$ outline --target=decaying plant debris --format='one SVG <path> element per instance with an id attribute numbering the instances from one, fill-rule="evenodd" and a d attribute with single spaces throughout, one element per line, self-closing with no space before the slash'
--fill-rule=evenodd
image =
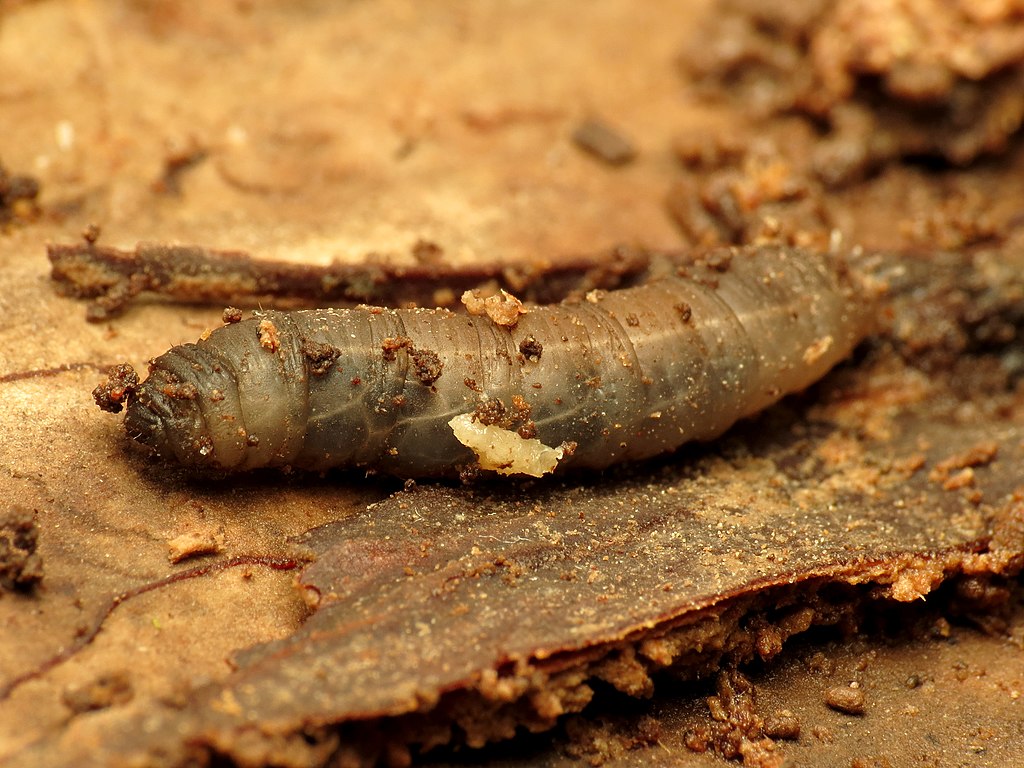
<path id="1" fill-rule="evenodd" d="M 964 623 L 963 602 L 948 588 L 914 605 L 868 602 L 858 625 L 871 631 L 860 636 L 849 634 L 849 624 L 841 621 L 836 628 L 809 632 L 807 639 L 793 639 L 769 665 L 754 665 L 753 673 L 727 669 L 700 683 L 660 679 L 657 696 L 645 701 L 620 695 L 606 695 L 581 715 L 569 716 L 556 731 L 482 749 L 474 759 L 465 754 L 442 754 L 427 764 L 438 767 L 468 766 L 569 768 L 582 764 L 617 768 L 678 765 L 723 766 L 722 758 L 764 768 L 788 765 L 900 765 L 908 756 L 916 764 L 1014 764 L 1020 747 L 1002 735 L 1018 732 L 1018 694 L 1024 677 L 1019 668 L 1020 643 L 1003 643 L 986 664 L 974 662 L 986 636 Z M 1010 588 L 997 582 L 983 587 L 977 579 L 960 582 L 963 593 L 1002 595 L 976 604 L 981 616 L 993 617 L 1001 631 L 1018 638 L 1024 625 Z M 956 689 L 958 697 L 952 718 L 949 690 Z M 829 701 L 854 709 L 846 713 L 830 707 Z M 949 741 L 934 738 L 936 733 L 949 734 Z M 1007 623 L 1002 614 L 1008 609 L 1014 617 Z"/>
<path id="2" fill-rule="evenodd" d="M 766 19 L 762 3 L 707 7 L 704 62 L 690 50 L 681 71 L 706 75 L 700 116 L 683 127 L 646 92 L 627 102 L 600 85 L 599 112 L 644 150 L 616 169 L 578 153 L 570 141 L 579 117 L 533 89 L 561 81 L 534 44 L 559 29 L 554 51 L 574 51 L 556 4 L 537 4 L 542 26 L 480 7 L 450 20 L 439 3 L 430 19 L 392 5 L 277 11 L 117 7 L 119 36 L 106 37 L 107 9 L 82 7 L 63 35 L 89 41 L 73 107 L 53 106 L 23 68 L 13 67 L 5 103 L 23 119 L 10 122 L 13 138 L 39 154 L 43 217 L 0 237 L 0 284 L 22 300 L 5 304 L 2 426 L 8 446 L 0 488 L 34 512 L 45 576 L 34 588 L 0 593 L 0 753 L 11 765 L 351 765 L 453 762 L 463 765 L 721 765 L 722 758 L 770 768 L 790 759 L 815 764 L 1006 764 L 1019 755 L 1021 674 L 1013 672 L 1024 624 L 1018 580 L 1024 552 L 1021 328 L 1024 291 L 1020 207 L 1024 157 L 1013 121 L 1019 97 L 1014 3 L 992 3 L 984 19 L 965 4 L 900 3 L 892 17 L 970 15 L 959 35 L 1006 42 L 970 74 L 942 56 L 941 36 L 924 40 L 887 71 L 851 50 L 808 67 L 806 59 L 871 30 L 885 4 L 842 0 L 804 4 Z M 472 187 L 490 219 L 457 197 L 446 213 L 484 264 L 511 242 L 518 254 L 538 251 L 530 224 L 570 232 L 576 254 L 628 241 L 639 262 L 567 264 L 563 281 L 525 267 L 540 297 L 578 287 L 580 265 L 614 285 L 640 277 L 671 227 L 622 229 L 623 218 L 647 223 L 674 179 L 669 210 L 690 244 L 781 242 L 820 249 L 867 244 L 889 289 L 875 335 L 825 380 L 711 443 L 582 482 L 402 486 L 352 475 L 289 475 L 200 484 L 125 450 L 88 399 L 102 362 L 144 356 L 217 323 L 218 310 L 141 301 L 113 323 L 110 318 L 147 292 L 185 301 L 264 300 L 291 285 L 317 304 L 335 284 L 348 300 L 456 303 L 462 287 L 501 276 L 502 267 L 442 267 L 422 248 L 414 285 L 377 281 L 410 268 L 353 266 L 281 268 L 276 282 L 262 283 L 247 259 L 162 244 L 121 252 L 95 241 L 50 249 L 66 294 L 94 299 L 96 326 L 82 323 L 78 304 L 50 295 L 40 243 L 68 242 L 92 220 L 123 243 L 154 237 L 204 242 L 203 227 L 240 220 L 271 238 L 291 215 L 326 230 L 365 227 L 366 201 L 380 195 L 396 222 L 450 176 L 470 186 L 497 168 L 492 200 Z M 199 41 L 211 56 L 259 40 L 282 61 L 329 62 L 321 80 L 283 65 L 260 94 L 258 110 L 225 127 L 199 109 L 176 120 L 185 86 L 215 102 L 185 61 L 146 82 L 175 108 L 133 123 L 107 84 L 172 46 Z M 664 66 L 699 12 L 673 3 L 621 12 L 608 0 L 574 22 L 605 43 L 579 73 L 644 89 L 659 73 L 619 80 L 629 64 L 607 55 L 634 38 L 631 56 Z M 300 96 L 311 82 L 351 89 L 365 73 L 334 66 L 353 38 L 368 50 L 399 40 L 400 60 L 442 50 L 416 66 L 438 75 L 410 90 L 399 76 L 333 100 Z M 501 41 L 527 27 L 519 46 L 527 91 L 507 77 L 501 98 L 453 99 L 445 63 L 459 60 L 461 40 L 484 40 L 460 85 L 477 83 L 489 61 L 513 61 Z M 63 24 L 61 3 L 25 4 L 3 26 L 37 17 Z M 402 138 L 383 160 L 363 159 L 387 125 Z M 24 135 L 54 135 L 34 114 L 55 122 L 60 153 L 48 156 Z M 237 90 L 253 87 L 222 57 L 222 77 Z M 386 116 L 366 125 L 379 91 L 388 93 Z M 181 546 L 197 530 L 217 533 L 209 547 Z M 909 637 L 879 630 L 882 619 L 914 625 Z M 516 241 L 497 211 L 517 206 Z M 569 197 L 535 195 L 539 177 Z M 132 143 L 157 132 L 165 153 Z M 342 199 L 345 218 L 315 216 Z M 569 199 L 585 213 L 574 219 L 554 201 Z M 960 124 L 965 114 L 1008 118 Z M 755 120 L 756 95 L 773 97 Z M 830 87 L 807 90 L 808 72 Z M 933 136 L 921 115 L 938 114 Z M 89 133 L 95 103 L 102 127 Z"/>
<path id="3" fill-rule="evenodd" d="M 52 267 L 51 275 L 63 294 L 90 300 L 85 318 L 96 323 L 118 315 L 141 294 L 164 297 L 183 302 L 257 305 L 266 300 L 280 306 L 291 302 L 306 306 L 327 303 L 370 303 L 393 306 L 447 306 L 455 304 L 465 290 L 487 284 L 505 285 L 538 302 L 552 301 L 569 294 L 626 284 L 643 274 L 651 256 L 641 251 L 621 248 L 598 258 L 526 268 L 490 264 L 454 269 L 445 265 L 441 251 L 436 245 L 422 241 L 413 248 L 415 263 L 403 265 L 376 258 L 361 264 L 340 264 L 324 267 L 254 259 L 245 253 L 193 246 L 144 243 L 129 251 L 98 245 L 91 229 L 82 244 L 49 244 L 48 254 Z"/>
<path id="4" fill-rule="evenodd" d="M 825 248 L 836 231 L 866 247 L 964 247 L 998 238 L 1019 216 L 1011 208 L 1005 220 L 985 202 L 986 159 L 1011 150 L 1024 118 L 1024 30 L 1017 3 L 995 3 L 983 9 L 975 3 L 933 0 L 893 3 L 870 0 L 804 0 L 781 9 L 746 0 L 726 0 L 707 18 L 678 59 L 682 70 L 703 87 L 706 99 L 734 103 L 738 114 L 728 123 L 679 133 L 675 150 L 685 170 L 668 197 L 669 210 L 689 238 L 702 243 L 747 242 L 766 237 Z M 976 163 L 976 174 L 938 181 L 919 169 Z M 884 206 L 896 203 L 902 213 L 900 228 L 886 229 Z"/>
<path id="5" fill-rule="evenodd" d="M 937 156 L 956 164 L 966 164 L 985 154 L 1003 152 L 1024 119 L 1024 38 L 1019 2 L 980 4 L 966 0 L 913 0 L 895 3 L 872 0 L 799 0 L 779 9 L 752 0 L 724 0 L 686 50 L 680 62 L 693 76 L 714 80 L 714 95 L 729 94 L 760 114 L 793 111 L 823 121 L 832 134 L 813 148 L 822 177 L 833 186 L 859 178 L 890 159 L 911 156 Z"/>

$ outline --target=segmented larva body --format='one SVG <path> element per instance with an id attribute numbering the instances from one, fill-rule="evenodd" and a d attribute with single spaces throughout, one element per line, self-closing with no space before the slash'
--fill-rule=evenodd
<path id="1" fill-rule="evenodd" d="M 871 312 L 858 276 L 836 257 L 783 248 L 715 251 L 674 274 L 631 288 L 589 295 L 586 300 L 531 308 L 510 327 L 483 317 L 441 310 L 356 308 L 267 313 L 217 329 L 199 343 L 176 346 L 152 362 L 150 376 L 130 395 L 126 423 L 130 436 L 183 463 L 235 471 L 278 465 L 315 470 L 337 467 L 362 467 L 406 477 L 445 476 L 476 465 L 477 456 L 454 435 L 450 422 L 461 415 L 492 424 L 511 410 L 519 415 L 504 426 L 548 446 L 568 446 L 560 465 L 577 468 L 601 468 L 670 451 L 687 441 L 714 438 L 735 422 L 814 382 L 851 351 L 868 330 Z"/>

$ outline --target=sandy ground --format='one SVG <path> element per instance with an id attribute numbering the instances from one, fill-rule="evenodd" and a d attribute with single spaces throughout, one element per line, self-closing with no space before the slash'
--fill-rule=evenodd
<path id="1" fill-rule="evenodd" d="M 0 509 L 34 510 L 44 577 L 33 590 L 0 592 L 0 758 L 13 764 L 183 764 L 214 749 L 243 764 L 322 765 L 338 747 L 333 724 L 372 713 L 369 703 L 325 690 L 301 699 L 317 665 L 296 665 L 309 679 L 254 673 L 345 621 L 307 604 L 309 584 L 348 601 L 382 647 L 428 634 L 412 613 L 392 612 L 386 579 L 412 555 L 400 548 L 330 549 L 341 541 L 371 542 L 372 503 L 397 535 L 411 535 L 403 504 L 422 505 L 427 520 L 452 502 L 474 512 L 474 497 L 455 487 L 390 500 L 400 482 L 277 475 L 202 485 L 129 451 L 118 421 L 97 411 L 90 394 L 108 365 L 126 360 L 142 371 L 148 359 L 220 323 L 221 307 L 141 301 L 107 323 L 87 324 L 83 302 L 55 294 L 45 244 L 77 241 L 87 224 L 100 224 L 102 243 L 127 248 L 140 241 L 199 243 L 297 263 L 359 262 L 371 255 L 410 263 L 416 242 L 436 243 L 447 263 L 548 264 L 621 246 L 677 248 L 691 243 L 664 203 L 680 180 L 678 137 L 725 127 L 743 111 L 687 89 L 677 59 L 711 4 L 602 0 L 582 6 L 526 0 L 496 4 L 431 2 L 49 2 L 0 2 L 0 159 L 11 173 L 32 175 L 40 184 L 39 211 L 16 216 L 0 236 Z M 1013 391 L 977 390 L 978 402 L 928 380 L 928 371 L 887 370 L 892 360 L 874 352 L 812 399 L 769 418 L 792 443 L 698 455 L 707 483 L 672 462 L 604 480 L 596 492 L 594 538 L 642 556 L 686 558 L 666 545 L 652 555 L 646 529 L 618 530 L 613 513 L 623 499 L 681 493 L 689 505 L 650 522 L 667 540 L 691 523 L 721 539 L 721 519 L 743 532 L 772 530 L 772 517 L 805 502 L 792 541 L 816 525 L 816 509 L 869 515 L 880 538 L 838 540 L 800 573 L 877 587 L 879 600 L 910 599 L 961 572 L 1011 570 L 1005 561 L 963 559 L 986 553 L 994 521 L 1012 516 L 1021 408 Z M 869 632 L 850 646 L 829 634 L 752 673 L 767 711 L 796 710 L 805 725 L 798 740 L 776 742 L 801 765 L 1005 765 L 1020 757 L 1020 598 L 1008 597 L 991 613 L 1010 616 L 1002 625 L 913 614 L 913 636 Z M 563 699 L 537 726 L 557 731 L 515 742 L 525 764 L 722 764 L 685 734 L 709 720 L 702 700 L 711 690 L 657 681 L 655 698 L 644 704 L 598 687 L 593 707 L 567 721 L 579 689 L 562 670 L 534 662 L 571 645 L 551 621 L 516 647 Z M 759 560 L 754 566 L 727 548 L 702 553 L 707 579 L 682 594 L 649 598 L 661 581 L 625 581 L 626 603 L 650 609 L 594 622 L 584 643 L 620 654 L 632 631 L 712 606 L 714 595 L 784 582 L 791 572 Z M 928 469 L 998 426 L 999 458 L 976 471 L 985 503 L 943 492 L 916 475 L 929 522 L 891 511 L 913 497 L 871 474 L 883 454 L 905 459 L 920 450 Z M 929 186 L 906 204 L 921 212 L 951 189 L 989 183 L 1003 224 L 1021 213 L 1013 198 L 1020 151 L 1005 160 Z M 450 683 L 479 692 L 497 662 L 487 653 L 461 677 L 393 680 L 376 705 L 388 716 L 423 708 Z M 634 162 L 611 167 L 573 144 L 573 130 L 594 115 L 608 121 L 638 148 Z M 925 174 L 916 166 L 845 198 L 896 219 L 889 203 Z M 929 431 L 927 447 L 901 419 L 931 397 L 957 427 L 954 441 Z M 867 714 L 839 714 L 823 705 L 824 692 L 857 679 L 870 690 Z M 245 686 L 277 686 L 273 712 L 234 712 L 226 693 L 245 701 Z M 550 588 L 545 594 L 551 617 L 597 597 Z M 994 249 L 992 274 L 1020 262 L 1019 231 Z M 498 765 L 518 757 L 492 750 L 438 758 Z M 859 219 L 848 230 L 882 248 L 887 238 Z M 569 485 L 551 497 L 515 492 L 555 514 Z M 313 555 L 342 568 L 296 578 Z M 503 618 L 485 631 L 515 633 L 514 597 Z M 466 558 L 479 541 L 453 535 L 452 549 Z M 1008 305 L 1015 295 L 997 277 L 987 284 Z M 622 692 L 622 675 L 583 666 Z M 755 481 L 767 473 L 778 484 L 761 499 Z M 508 518 L 526 529 L 538 522 L 520 508 Z M 501 515 L 492 494 L 475 509 Z M 804 430 L 807 416 L 838 431 Z M 801 439 L 808 453 L 782 458 Z M 569 552 L 549 536 L 552 558 Z M 630 501 L 636 509 L 659 510 L 658 503 Z M 430 639 L 410 645 L 431 656 Z M 502 553 L 473 554 L 493 564 Z M 182 547 L 195 555 L 170 562 Z M 382 750 L 399 764 L 404 752 Z"/>

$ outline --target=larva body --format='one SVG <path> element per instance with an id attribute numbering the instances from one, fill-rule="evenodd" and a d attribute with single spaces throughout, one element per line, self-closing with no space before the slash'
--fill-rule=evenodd
<path id="1" fill-rule="evenodd" d="M 851 351 L 869 327 L 870 308 L 856 276 L 832 257 L 788 248 L 715 251 L 681 271 L 638 287 L 590 295 L 584 301 L 532 308 L 511 328 L 486 318 L 442 310 L 357 308 L 268 313 L 220 328 L 198 343 L 176 346 L 152 363 L 150 376 L 130 395 L 126 427 L 132 437 L 181 463 L 235 471 L 277 465 L 316 470 L 334 467 L 362 467 L 406 477 L 450 475 L 476 463 L 476 455 L 456 439 L 449 421 L 462 414 L 486 412 L 488 403 L 517 404 L 530 435 L 548 446 L 576 445 L 561 464 L 577 468 L 601 468 L 670 451 L 687 441 L 714 438 L 735 422 L 814 382 Z"/>

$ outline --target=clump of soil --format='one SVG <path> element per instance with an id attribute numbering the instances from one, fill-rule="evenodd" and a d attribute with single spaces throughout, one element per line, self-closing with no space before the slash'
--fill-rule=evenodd
<path id="1" fill-rule="evenodd" d="M 35 587 L 43 578 L 43 564 L 41 556 L 36 552 L 38 533 L 34 511 L 21 505 L 13 505 L 0 515 L 0 592 L 13 590 L 28 591 Z"/>
<path id="2" fill-rule="evenodd" d="M 871 247 L 961 248 L 998 239 L 1008 226 L 993 215 L 989 191 L 975 179 L 948 179 L 940 185 L 920 172 L 975 166 L 987 157 L 1014 152 L 1013 139 L 1024 121 L 1024 26 L 1013 3 L 986 4 L 937 0 L 799 0 L 780 8 L 750 0 L 722 0 L 680 56 L 684 74 L 709 105 L 724 104 L 736 111 L 726 124 L 687 128 L 674 147 L 685 171 L 668 197 L 669 212 L 694 244 L 754 243 L 768 240 L 824 249 L 841 237 Z"/>
<path id="3" fill-rule="evenodd" d="M 33 218 L 39 210 L 36 201 L 40 191 L 40 184 L 34 177 L 10 173 L 4 165 L 0 162 L 0 227 L 19 220 L 25 220 Z"/>
<path id="4" fill-rule="evenodd" d="M 836 183 L 852 179 L 867 165 L 896 157 L 931 155 L 956 164 L 967 164 L 981 155 L 1002 152 L 1024 118 L 1024 31 L 1019 4 L 939 0 L 800 0 L 780 7 L 751 0 L 724 1 L 685 54 L 686 67 L 694 75 L 729 91 L 756 112 L 774 114 L 794 111 L 812 116 L 832 130 L 834 142 L 818 149 L 819 161 L 832 160 L 833 165 L 821 169 L 826 181 Z M 841 157 L 848 167 L 842 170 L 833 163 Z"/>
<path id="5" fill-rule="evenodd" d="M 799 736 L 800 722 L 792 713 L 783 712 L 766 719 L 758 712 L 756 688 L 749 679 L 737 670 L 719 672 L 716 683 L 716 695 L 707 698 L 706 703 L 711 716 L 709 722 L 698 725 L 687 731 L 684 738 L 686 746 L 693 751 L 701 753 L 711 751 L 727 760 L 741 759 L 745 765 L 761 768 L 780 768 L 785 762 L 784 756 L 776 751 L 776 745 L 769 732 L 781 739 L 794 739 Z"/>

